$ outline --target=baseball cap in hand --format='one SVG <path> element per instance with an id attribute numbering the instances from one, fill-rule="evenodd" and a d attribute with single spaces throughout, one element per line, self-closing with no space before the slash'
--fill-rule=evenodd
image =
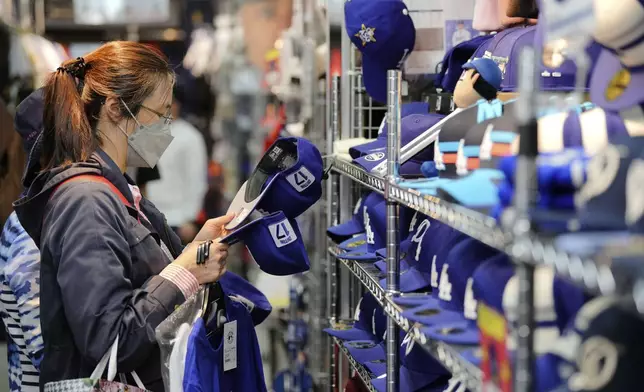
<path id="1" fill-rule="evenodd" d="M 336 328 L 327 328 L 323 330 L 330 335 L 339 339 L 352 341 L 357 340 L 374 341 L 379 342 L 381 334 L 377 330 L 385 328 L 382 325 L 382 318 L 375 315 L 382 313 L 380 306 L 374 297 L 369 293 L 365 293 L 359 302 L 354 315 L 354 322 L 352 326 L 336 326 Z"/>
<path id="2" fill-rule="evenodd" d="M 255 220 L 235 230 L 223 238 L 221 242 L 231 245 L 240 241 L 244 243 L 262 271 L 272 275 L 282 276 L 309 271 L 309 260 L 297 222 L 293 219 L 287 219 L 283 212 L 280 211 Z"/>
<path id="3" fill-rule="evenodd" d="M 500 89 L 502 80 L 502 74 L 499 68 L 493 60 L 484 58 L 478 58 L 467 62 L 461 67 L 465 70 L 473 69 L 480 74 L 480 77 L 484 79 L 487 83 L 497 91 Z"/>
<path id="4" fill-rule="evenodd" d="M 242 303 L 246 306 L 250 313 L 253 320 L 254 325 L 258 325 L 266 319 L 272 311 L 272 307 L 265 295 L 256 288 L 249 282 L 241 277 L 229 271 L 228 271 L 220 278 L 219 282 L 221 285 L 223 292 L 229 296 L 231 300 Z"/>
<path id="5" fill-rule="evenodd" d="M 362 65 L 363 79 L 366 91 L 373 99 L 381 103 L 387 103 L 387 70 L 401 69 L 406 59 L 415 46 L 416 31 L 408 10 L 405 4 L 400 0 L 349 0 L 344 3 L 345 23 L 348 36 L 362 54 Z"/>
<path id="6" fill-rule="evenodd" d="M 439 312 L 432 316 L 428 316 L 423 320 L 432 327 L 427 329 L 428 336 L 454 344 L 478 344 L 479 334 L 476 325 L 476 303 L 473 292 L 474 281 L 473 276 L 476 270 L 488 260 L 492 259 L 498 262 L 499 256 L 504 256 L 494 249 L 468 236 L 453 247 L 447 257 L 447 261 L 443 266 L 440 277 L 438 299 Z M 436 309 L 435 305 L 413 309 L 416 311 L 422 311 L 426 309 Z M 500 260 L 509 264 L 509 260 L 505 257 Z"/>
<path id="7" fill-rule="evenodd" d="M 303 138 L 280 138 L 274 142 L 261 159 L 250 177 L 240 188 L 228 209 L 228 213 L 235 213 L 236 217 L 225 228 L 231 230 L 240 226 L 256 208 L 271 213 L 282 211 L 287 218 L 295 218 L 312 206 L 321 196 L 321 182 L 323 174 L 323 163 L 319 150 L 309 141 Z"/>
<path id="8" fill-rule="evenodd" d="M 362 152 L 367 154 L 354 159 L 353 162 L 366 170 L 375 174 L 382 175 L 386 169 L 386 165 L 387 155 L 386 151 L 387 141 L 387 125 L 376 140 L 367 144 L 360 146 Z M 412 114 L 401 119 L 400 144 L 401 148 L 405 146 L 438 123 L 445 116 L 434 114 Z M 408 161 L 401 165 L 400 172 L 400 176 L 423 176 L 420 168 L 423 162 L 433 160 L 433 150 L 429 148 L 417 154 Z"/>

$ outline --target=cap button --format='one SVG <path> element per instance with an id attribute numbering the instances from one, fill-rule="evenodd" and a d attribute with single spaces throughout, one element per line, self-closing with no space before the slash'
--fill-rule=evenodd
<path id="1" fill-rule="evenodd" d="M 408 9 L 403 9 L 402 12 L 404 15 L 408 15 Z"/>

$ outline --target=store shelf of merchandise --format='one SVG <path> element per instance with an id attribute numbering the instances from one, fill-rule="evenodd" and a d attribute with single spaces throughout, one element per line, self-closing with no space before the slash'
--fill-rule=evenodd
<path id="1" fill-rule="evenodd" d="M 337 338 L 333 338 L 334 343 L 344 355 L 347 359 L 352 369 L 358 374 L 361 379 L 363 383 L 370 392 L 378 392 L 372 385 L 370 381 L 371 379 L 369 371 L 363 366 L 356 361 L 351 355 L 347 348 L 344 346 L 343 341 Z"/>
<path id="2" fill-rule="evenodd" d="M 457 348 L 445 343 L 429 339 L 418 327 L 402 316 L 402 309 L 394 303 L 392 297 L 387 295 L 379 283 L 379 271 L 369 263 L 361 263 L 341 258 L 340 252 L 334 245 L 327 250 L 358 278 L 383 308 L 386 314 L 395 320 L 399 327 L 411 335 L 415 342 L 420 345 L 454 375 L 459 377 L 469 390 L 473 392 L 480 391 L 482 383 L 482 372 L 478 367 L 464 359 Z"/>
<path id="3" fill-rule="evenodd" d="M 533 236 L 521 240 L 515 239 L 511 232 L 502 229 L 497 223 L 495 219 L 477 211 L 444 201 L 434 196 L 423 194 L 416 190 L 405 188 L 392 184 L 389 188 L 388 198 L 440 221 L 488 245 L 506 253 L 515 260 L 538 265 L 551 265 L 557 273 L 583 286 L 590 292 L 604 295 L 615 294 L 617 283 L 609 260 L 599 262 L 587 257 L 582 257 L 559 250 L 549 240 Z M 332 170 L 359 183 L 372 190 L 384 195 L 386 179 L 366 172 L 361 168 L 349 162 L 335 159 Z"/>

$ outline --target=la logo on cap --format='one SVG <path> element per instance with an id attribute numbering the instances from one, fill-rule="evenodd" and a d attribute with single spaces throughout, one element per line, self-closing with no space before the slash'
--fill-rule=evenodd
<path id="1" fill-rule="evenodd" d="M 294 189 L 301 193 L 314 183 L 315 179 L 314 175 L 305 167 L 303 165 L 300 169 L 286 177 L 287 181 L 289 182 Z"/>
<path id="2" fill-rule="evenodd" d="M 367 45 L 367 43 L 372 42 L 376 42 L 375 35 L 375 28 L 366 27 L 363 23 L 361 26 L 361 30 L 360 30 L 354 35 L 357 37 L 362 41 L 362 45 L 363 47 Z"/>
<path id="3" fill-rule="evenodd" d="M 277 248 L 280 248 L 296 241 L 297 237 L 289 221 L 286 219 L 275 224 L 269 225 L 269 230 L 273 240 Z"/>

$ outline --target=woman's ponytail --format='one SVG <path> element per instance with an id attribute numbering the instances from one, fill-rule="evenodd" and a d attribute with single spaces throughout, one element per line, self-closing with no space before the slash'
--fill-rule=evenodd
<path id="1" fill-rule="evenodd" d="M 93 130 L 87 117 L 82 92 L 87 65 L 81 57 L 77 59 L 65 62 L 58 70 L 50 75 L 44 87 L 43 140 L 42 166 L 44 170 L 59 166 L 87 160 L 92 153 L 98 148 L 100 141 L 97 133 Z"/>

